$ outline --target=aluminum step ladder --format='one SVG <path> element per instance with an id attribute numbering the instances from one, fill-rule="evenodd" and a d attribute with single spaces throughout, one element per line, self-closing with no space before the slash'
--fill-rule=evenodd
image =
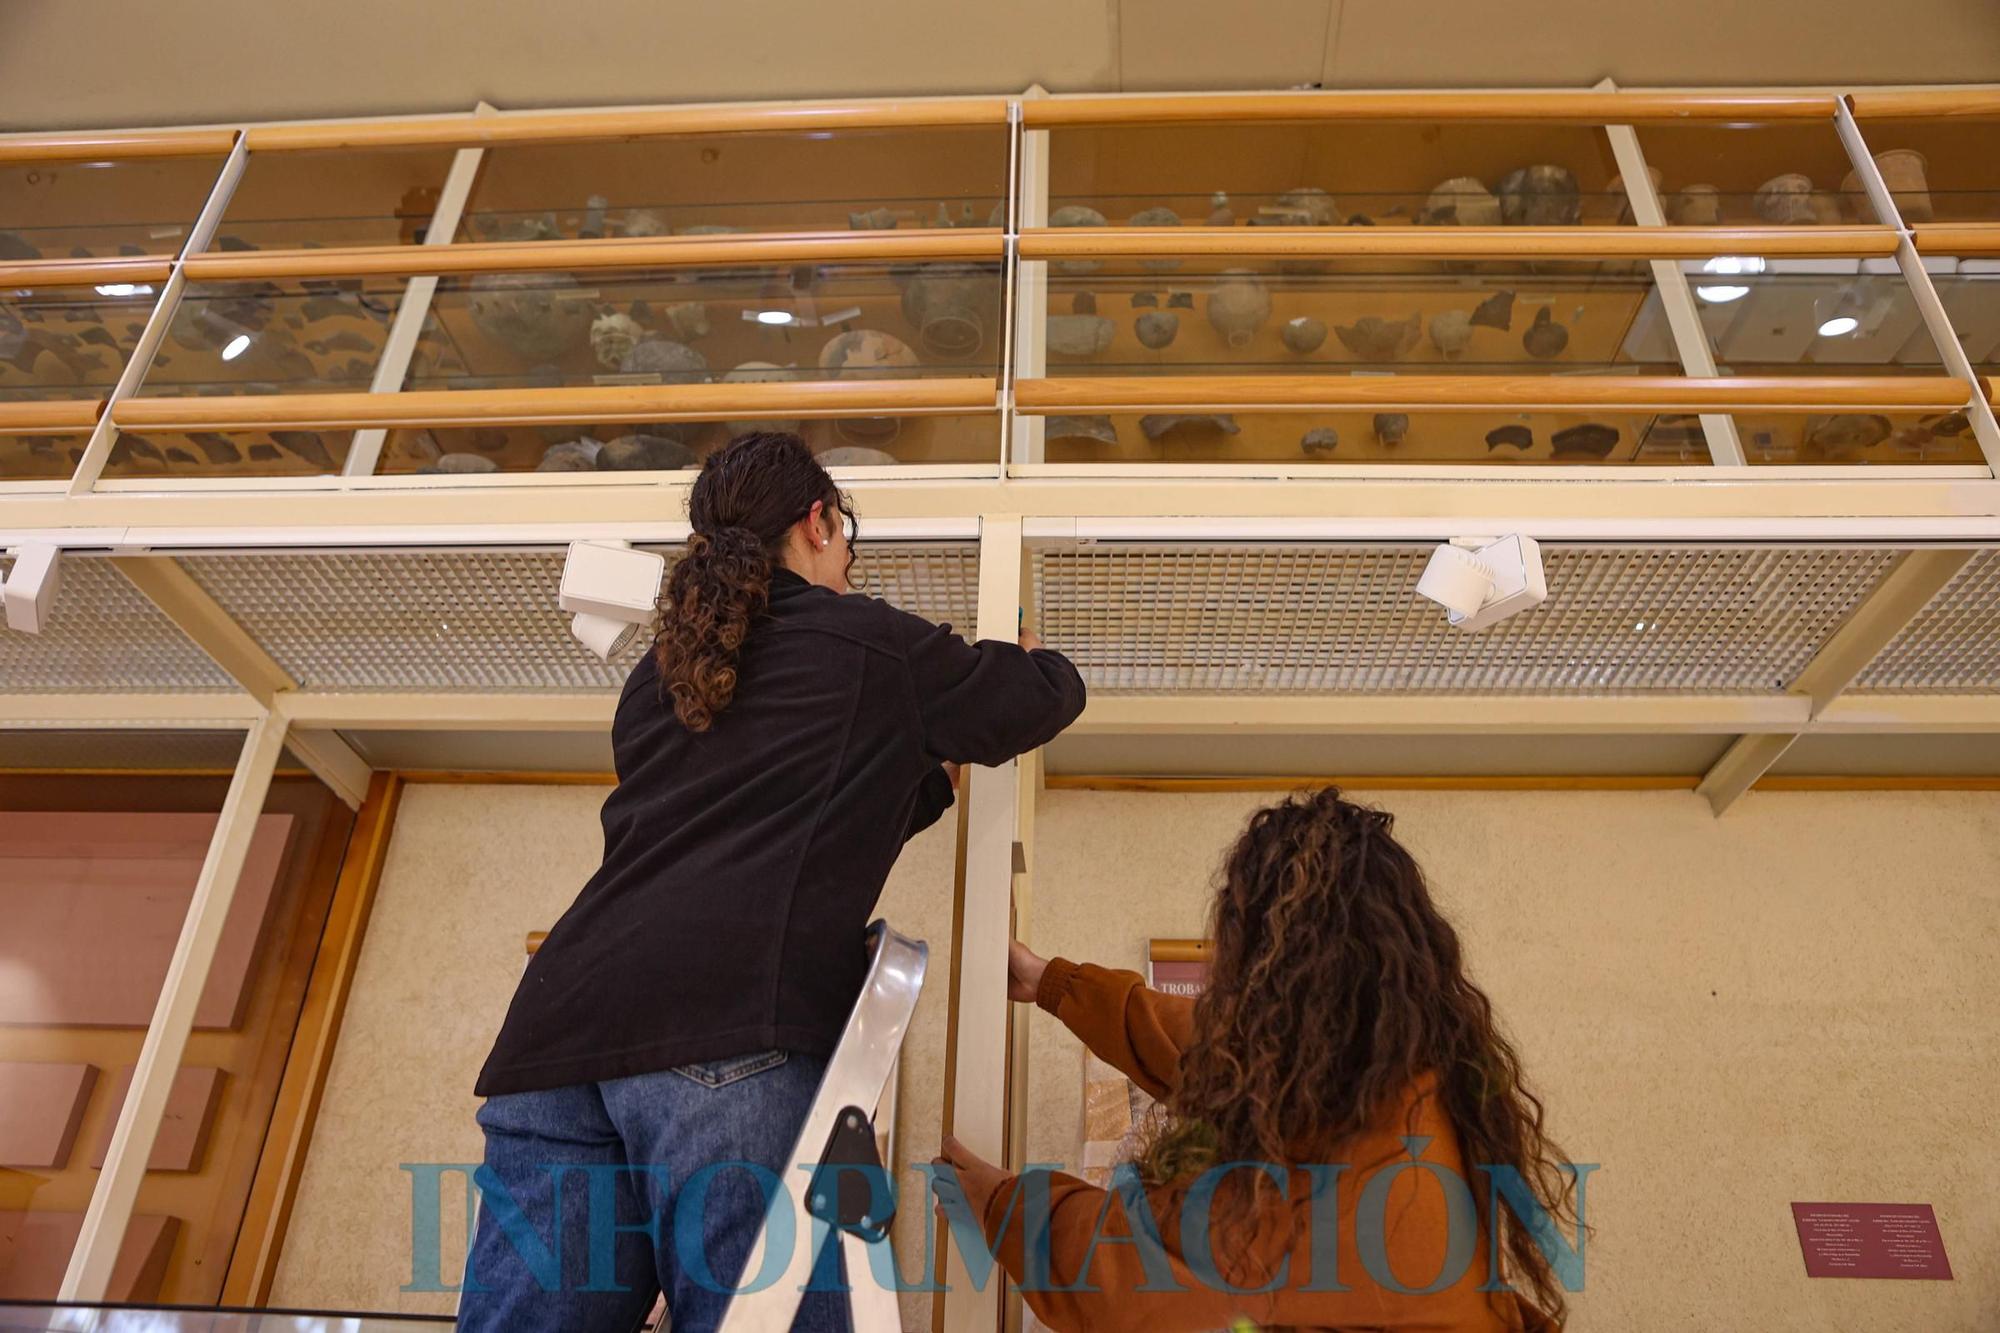
<path id="1" fill-rule="evenodd" d="M 896 1207 L 892 1197 L 884 1215 L 875 1215 L 872 1182 L 858 1171 L 822 1175 L 817 1171 L 804 1185 L 790 1179 L 775 1192 L 757 1241 L 738 1281 L 762 1274 L 767 1238 L 788 1213 L 794 1241 L 786 1269 L 773 1281 L 733 1298 L 721 1323 L 719 1333 L 787 1333 L 821 1250 L 831 1235 L 839 1234 L 854 1333 L 901 1333 L 897 1294 L 874 1280 L 876 1258 L 893 1273 L 889 1228 Z M 873 1167 L 888 1171 L 877 1152 L 872 1117 L 891 1075 L 922 987 L 928 959 L 927 944 L 903 936 L 879 919 L 868 928 L 871 964 L 839 1043 L 828 1063 L 789 1162 Z"/>

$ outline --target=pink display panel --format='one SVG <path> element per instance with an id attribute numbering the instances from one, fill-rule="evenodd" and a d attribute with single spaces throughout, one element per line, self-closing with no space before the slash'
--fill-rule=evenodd
<path id="1" fill-rule="evenodd" d="M 0 812 L 0 912 L 8 926 L 0 935 L 0 1025 L 144 1027 L 150 1022 L 217 820 L 216 814 Z M 271 812 L 260 816 L 195 1021 L 197 1027 L 229 1029 L 240 1024 L 257 950 L 292 833 L 293 816 Z"/>
<path id="2" fill-rule="evenodd" d="M 0 1291 L 12 1299 L 48 1299 L 58 1290 L 84 1220 L 82 1212 L 0 1211 Z M 114 1267 L 107 1296 L 111 1301 L 147 1301 L 157 1298 L 179 1227 L 178 1218 L 134 1214 L 127 1229 Z"/>
<path id="3" fill-rule="evenodd" d="M 1952 1274 L 1932 1205 L 1925 1204 L 1796 1203 L 1791 1204 L 1809 1277 L 1829 1277 L 1951 1280 Z"/>
<path id="4" fill-rule="evenodd" d="M 66 1165 L 98 1072 L 94 1066 L 82 1063 L 0 1062 L 0 1167 L 58 1171 Z"/>
<path id="5" fill-rule="evenodd" d="M 184 1066 L 176 1072 L 147 1170 L 160 1171 L 199 1171 L 212 1123 L 220 1103 L 224 1072 L 212 1067 Z M 129 1090 L 134 1067 L 124 1067 L 98 1138 L 92 1165 L 101 1169 L 108 1154 L 109 1145 Z"/>

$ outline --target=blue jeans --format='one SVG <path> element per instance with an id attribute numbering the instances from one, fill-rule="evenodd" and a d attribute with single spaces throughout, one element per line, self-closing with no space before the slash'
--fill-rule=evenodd
<path id="1" fill-rule="evenodd" d="M 796 1191 L 807 1179 L 790 1158 L 825 1065 L 818 1057 L 771 1051 L 629 1078 L 489 1098 L 476 1116 L 486 1139 L 485 1160 L 476 1178 L 483 1196 L 457 1321 L 458 1330 L 548 1333 L 631 1333 L 664 1291 L 674 1333 L 708 1333 L 718 1326 L 735 1287 L 757 1276 L 742 1273 L 763 1221 L 771 1178 Z M 849 1333 L 848 1300 L 841 1283 L 837 1237 L 828 1240 L 792 1327 L 812 1333 Z"/>

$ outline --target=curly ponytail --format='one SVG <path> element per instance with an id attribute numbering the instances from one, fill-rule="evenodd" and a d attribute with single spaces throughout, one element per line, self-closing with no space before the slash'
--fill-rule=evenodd
<path id="1" fill-rule="evenodd" d="M 735 440 L 708 458 L 689 498 L 689 517 L 694 530 L 685 553 L 671 571 L 659 604 L 660 624 L 653 650 L 665 694 L 671 695 L 676 716 L 690 731 L 704 732 L 733 698 L 738 685 L 738 656 L 755 619 L 767 609 L 773 572 L 781 562 L 788 531 L 819 502 L 852 522 L 851 505 L 797 434 L 758 431 Z"/>

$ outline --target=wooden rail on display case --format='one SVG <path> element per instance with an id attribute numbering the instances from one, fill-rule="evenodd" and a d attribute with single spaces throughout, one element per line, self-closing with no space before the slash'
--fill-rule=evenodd
<path id="1" fill-rule="evenodd" d="M 43 434 L 87 433 L 94 428 L 106 401 L 101 397 L 69 400 L 0 403 L 0 436 Z"/>
<path id="2" fill-rule="evenodd" d="M 1292 258 L 1296 257 L 1527 258 L 1703 258 L 1717 256 L 1811 256 L 1878 257 L 1894 255 L 1900 234 L 1889 227 L 1772 228 L 1591 226 L 1554 228 L 1415 226 L 1411 227 L 1263 227 L 1051 228 L 1022 231 L 1017 247 L 1021 259 L 1096 259 L 1132 257 Z"/>
<path id="3" fill-rule="evenodd" d="M 1922 224 L 1914 230 L 1914 243 L 1921 253 L 1933 256 L 1988 256 L 2000 254 L 2000 223 Z"/>
<path id="4" fill-rule="evenodd" d="M 1969 119 L 2000 118 L 2000 87 L 1985 86 L 1972 88 L 1883 89 L 1859 91 L 1845 95 L 1846 104 L 1857 119 Z"/>
<path id="5" fill-rule="evenodd" d="M 719 237 L 612 238 L 526 242 L 494 242 L 217 252 L 189 256 L 182 266 L 191 281 L 375 276 L 406 277 L 426 275 L 758 265 L 960 261 L 1001 262 L 1005 256 L 1005 236 L 998 228 L 843 232 L 801 232 Z"/>
<path id="6" fill-rule="evenodd" d="M 1371 92 L 1309 91 L 1230 94 L 1158 94 L 1050 97 L 1022 101 L 1023 125 L 1029 129 L 1233 122 L 1367 121 L 1461 121 L 1620 124 L 1698 121 L 1747 122 L 1835 119 L 1837 101 L 1832 93 L 1759 92 L 1557 91 L 1485 92 Z"/>
<path id="7" fill-rule="evenodd" d="M 1711 412 L 1750 410 L 1785 413 L 1854 408 L 1949 411 L 1967 405 L 1972 390 L 1966 381 L 1947 376 L 1765 377 L 1426 375 L 1272 375 L 1085 377 L 1023 379 L 1015 383 L 1015 407 L 1022 413 L 1071 415 L 1143 411 L 1289 412 L 1302 409 L 1399 408 L 1447 411 L 1507 409 L 1521 410 L 1606 409 Z"/>
<path id="8" fill-rule="evenodd" d="M 306 394 L 226 397 L 163 397 L 126 399 L 116 406 L 113 420 L 122 428 L 217 431 L 235 430 L 558 424 L 639 421 L 704 421 L 759 415 L 816 419 L 859 416 L 968 415 L 996 409 L 998 385 L 992 378 L 938 378 L 934 379 L 811 381 L 790 383 L 584 386 L 568 388 Z"/>
<path id="9" fill-rule="evenodd" d="M 12 289 L 32 289 L 164 282 L 172 272 L 172 255 L 138 255 L 94 258 L 22 260 L 0 263 L 0 287 Z"/>
<path id="10" fill-rule="evenodd" d="M 863 130 L 1005 126 L 1008 116 L 1008 99 L 996 98 L 894 99 L 815 103 L 721 104 L 634 109 L 527 112 L 277 124 L 250 127 L 247 131 L 251 152 L 317 151 L 342 149 L 499 147 L 523 144 L 611 142 L 701 134 L 837 132 Z"/>
<path id="11" fill-rule="evenodd" d="M 73 131 L 11 135 L 0 135 L 0 164 L 49 161 L 117 160 L 171 157 L 226 156 L 234 145 L 235 129 L 180 130 L 165 129 L 99 132 Z"/>

